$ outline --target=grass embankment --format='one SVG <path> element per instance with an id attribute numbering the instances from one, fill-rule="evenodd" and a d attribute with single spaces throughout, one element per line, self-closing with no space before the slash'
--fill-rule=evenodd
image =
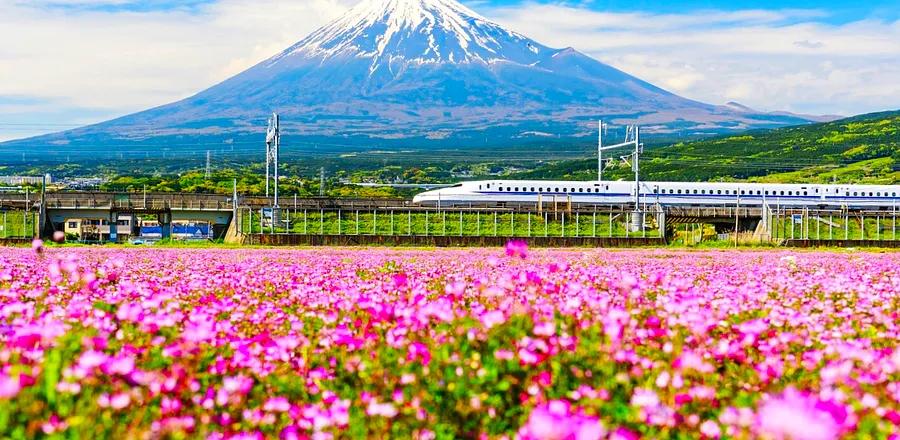
<path id="1" fill-rule="evenodd" d="M 650 216 L 643 232 L 627 232 L 626 227 L 627 220 L 625 214 L 591 214 L 581 215 L 557 213 L 531 214 L 497 214 L 491 213 L 477 214 L 448 211 L 440 213 L 411 213 L 399 211 L 392 215 L 388 213 L 359 213 L 358 217 L 355 211 L 333 212 L 307 211 L 309 212 L 286 213 L 283 218 L 286 227 L 275 228 L 274 233 L 314 234 L 319 235 L 392 235 L 489 236 L 523 237 L 536 236 L 567 237 L 614 237 L 637 236 L 658 237 L 660 232 Z M 263 229 L 268 233 L 273 232 L 270 227 L 260 225 L 258 212 L 251 218 L 245 210 L 241 218 L 240 225 L 242 233 L 258 233 Z"/>
<path id="2" fill-rule="evenodd" d="M 38 218 L 37 213 L 33 212 L 15 211 L 4 211 L 0 213 L 0 239 L 13 238 L 33 237 L 37 228 L 37 222 Z"/>

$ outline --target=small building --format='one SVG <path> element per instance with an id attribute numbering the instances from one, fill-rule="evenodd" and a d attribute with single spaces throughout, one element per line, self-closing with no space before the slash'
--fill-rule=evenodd
<path id="1" fill-rule="evenodd" d="M 63 231 L 66 235 L 78 237 L 78 240 L 85 241 L 103 241 L 108 240 L 110 231 L 110 225 L 108 220 L 102 219 L 86 218 L 88 219 L 68 219 L 65 221 Z M 128 237 L 132 235 L 132 218 L 129 216 L 119 216 L 117 220 L 116 230 L 119 237 Z"/>
<path id="2" fill-rule="evenodd" d="M 20 176 L 16 175 L 10 176 L 0 176 L 0 184 L 16 186 L 33 185 L 41 185 L 46 177 L 46 184 L 52 183 L 52 178 L 50 174 L 46 174 L 45 176 Z"/>

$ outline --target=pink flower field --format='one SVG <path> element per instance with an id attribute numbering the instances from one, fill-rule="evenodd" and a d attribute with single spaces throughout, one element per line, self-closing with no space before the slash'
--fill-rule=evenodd
<path id="1" fill-rule="evenodd" d="M 73 248 L 0 249 L 0 438 L 419 438 L 624 439 L 705 438 L 822 440 L 841 438 L 900 439 L 900 254 L 751 252 L 597 251 L 538 251 L 514 242 L 503 250 L 224 250 Z"/>

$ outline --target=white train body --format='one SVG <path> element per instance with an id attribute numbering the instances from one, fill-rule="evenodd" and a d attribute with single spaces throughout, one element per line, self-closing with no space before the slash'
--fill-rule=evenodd
<path id="1" fill-rule="evenodd" d="M 640 187 L 641 204 L 681 205 L 686 206 L 756 206 L 810 207 L 896 209 L 900 204 L 900 185 L 831 185 L 807 184 L 718 183 L 660 182 L 641 182 Z M 635 196 L 635 185 L 633 181 L 600 182 L 596 181 L 542 181 L 490 180 L 466 182 L 449 187 L 425 192 L 414 197 L 413 202 L 420 205 L 461 206 L 492 206 L 510 204 L 563 203 L 605 205 L 633 204 Z"/>

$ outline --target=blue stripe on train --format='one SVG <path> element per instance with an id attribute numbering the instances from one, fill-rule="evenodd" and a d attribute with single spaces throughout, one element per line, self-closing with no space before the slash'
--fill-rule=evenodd
<path id="1" fill-rule="evenodd" d="M 824 199 L 819 196 L 805 196 L 801 195 L 797 196 L 785 195 L 752 195 L 748 194 L 739 196 L 740 198 L 779 199 L 809 199 L 814 201 L 831 200 L 900 200 L 900 197 L 880 196 L 828 196 L 826 195 Z M 517 192 L 495 192 L 477 191 L 476 194 L 493 195 L 539 195 L 548 196 L 599 197 L 632 197 L 634 193 L 559 193 Z M 642 193 L 642 197 L 665 197 L 717 198 L 734 199 L 736 195 L 700 194 L 670 194 Z"/>

